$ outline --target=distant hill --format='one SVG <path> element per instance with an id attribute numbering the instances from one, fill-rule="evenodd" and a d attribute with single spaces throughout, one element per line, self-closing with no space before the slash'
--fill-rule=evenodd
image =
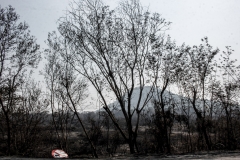
<path id="1" fill-rule="evenodd" d="M 160 96 L 159 98 L 158 96 L 161 91 L 160 89 L 154 88 L 151 92 L 151 87 L 149 86 L 147 86 L 143 88 L 142 96 L 140 102 L 140 107 L 142 107 L 143 106 L 145 101 L 148 100 L 147 104 L 146 102 L 145 105 L 144 109 L 145 113 L 147 111 L 151 114 L 155 113 L 154 112 L 154 107 L 153 102 L 154 100 L 159 101 Z M 181 113 L 181 108 L 179 108 L 179 105 L 178 105 L 183 97 L 179 95 L 172 93 L 168 91 L 165 91 L 164 94 L 164 103 L 166 104 L 166 108 L 164 109 L 174 109 L 175 112 Z M 116 101 L 108 105 L 111 110 L 112 110 L 116 117 L 121 117 L 123 116 L 119 102 L 116 99 Z M 134 109 L 135 109 L 138 103 L 140 92 L 140 88 L 138 87 L 133 90 L 133 93 L 131 101 L 131 108 Z M 126 100 L 125 104 L 125 108 L 129 107 Z M 127 94 L 126 96 L 125 94 L 125 99 L 127 100 Z"/>
<path id="2" fill-rule="evenodd" d="M 168 91 L 164 91 L 164 98 L 163 102 L 165 103 L 165 110 L 169 110 L 174 111 L 175 114 L 181 114 L 186 113 L 191 114 L 195 113 L 190 103 L 188 98 Z M 160 99 L 159 95 L 161 91 L 161 89 L 155 87 L 151 93 L 151 99 L 146 104 L 144 108 L 144 112 L 147 112 L 151 114 L 155 113 L 154 108 L 154 103 L 153 105 L 154 100 L 158 102 L 160 102 L 159 97 Z M 123 116 L 119 102 L 116 100 L 115 102 L 111 103 L 108 105 L 109 107 L 113 112 L 117 118 L 123 117 Z M 140 92 L 140 88 L 138 87 L 133 90 L 133 93 L 131 101 L 131 107 L 132 109 L 136 108 L 138 101 Z M 145 99 L 146 101 L 149 91 L 150 93 L 151 87 L 147 86 L 143 88 L 143 90 L 142 97 L 140 102 L 140 106 L 141 108 L 144 104 Z M 200 111 L 202 107 L 203 109 L 203 101 L 199 99 L 196 102 L 197 106 Z M 210 107 L 210 101 L 206 99 L 206 105 Z M 128 107 L 127 100 L 125 103 L 125 108 Z M 125 94 L 125 99 L 127 99 L 127 97 Z M 100 110 L 104 110 L 103 108 Z"/>

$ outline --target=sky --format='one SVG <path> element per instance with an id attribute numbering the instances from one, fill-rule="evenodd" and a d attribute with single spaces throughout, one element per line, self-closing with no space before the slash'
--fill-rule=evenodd
<path id="1" fill-rule="evenodd" d="M 170 30 L 167 33 L 174 39 L 179 46 L 184 42 L 189 45 L 199 45 L 201 42 L 201 38 L 206 36 L 209 38 L 209 42 L 212 46 L 220 48 L 221 50 L 225 50 L 225 46 L 231 46 L 235 51 L 233 56 L 240 61 L 240 0 L 140 0 L 141 3 L 148 8 L 150 12 L 158 12 L 168 21 L 172 22 Z M 44 42 L 47 38 L 47 34 L 52 31 L 57 30 L 57 20 L 66 13 L 69 5 L 73 0 L 0 0 L 0 4 L 3 8 L 11 4 L 16 10 L 16 11 L 20 16 L 20 21 L 26 21 L 29 25 L 32 34 L 37 37 L 37 41 L 43 48 L 46 47 Z M 119 0 L 102 0 L 113 9 L 117 6 Z"/>
<path id="2" fill-rule="evenodd" d="M 150 12 L 155 12 L 160 13 L 162 17 L 168 21 L 172 22 L 170 29 L 166 32 L 176 41 L 177 45 L 184 43 L 191 46 L 200 44 L 203 37 L 207 36 L 211 45 L 215 48 L 218 48 L 222 51 L 226 51 L 225 46 L 231 46 L 234 51 L 232 59 L 233 58 L 238 60 L 237 64 L 240 64 L 240 0 L 139 0 Z M 37 38 L 37 43 L 39 43 L 42 50 L 47 47 L 44 42 L 47 38 L 48 33 L 57 30 L 57 22 L 59 18 L 65 14 L 70 2 L 74 0 L 0 0 L 1 7 L 5 7 L 9 5 L 12 5 L 20 16 L 20 21 L 25 21 L 29 24 L 31 33 L 33 35 Z M 113 10 L 118 4 L 120 0 L 103 0 L 103 2 L 110 6 Z"/>

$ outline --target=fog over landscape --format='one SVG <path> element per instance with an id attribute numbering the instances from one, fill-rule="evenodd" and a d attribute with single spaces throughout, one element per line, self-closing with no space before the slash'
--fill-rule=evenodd
<path id="1" fill-rule="evenodd" d="M 14 156 L 51 158 L 50 151 L 56 155 L 54 148 L 64 150 L 70 158 L 100 158 L 124 156 L 157 156 L 200 153 L 208 153 L 220 155 L 219 151 L 230 153 L 234 158 L 240 149 L 240 36 L 240 1 L 234 0 L 110 0 L 0 0 L 0 156 Z"/>
<path id="2" fill-rule="evenodd" d="M 168 34 L 175 40 L 178 45 L 185 43 L 188 45 L 193 45 L 201 43 L 201 38 L 207 36 L 213 47 L 218 48 L 222 51 L 226 51 L 225 46 L 230 46 L 235 50 L 233 53 L 233 57 L 237 59 L 239 65 L 240 55 L 240 34 L 239 30 L 240 26 L 240 2 L 235 0 L 225 1 L 227 0 L 194 0 L 196 1 L 188 0 L 183 0 L 179 1 L 173 0 L 168 1 L 164 0 L 141 0 L 140 2 L 150 11 L 159 13 L 168 21 L 172 22 L 171 27 L 165 32 Z M 37 42 L 40 46 L 42 51 L 47 47 L 45 42 L 47 38 L 48 33 L 57 30 L 59 18 L 66 14 L 66 10 L 70 8 L 69 5 L 75 1 L 72 0 L 43 0 L 39 1 L 25 0 L 17 1 L 19 0 L 0 0 L 0 4 L 4 7 L 11 5 L 14 7 L 21 18 L 21 21 L 25 21 L 29 24 L 31 32 L 37 39 Z M 103 2 L 110 6 L 111 10 L 117 7 L 119 0 L 103 0 Z M 91 86 L 89 89 L 92 95 L 88 101 L 97 101 L 97 94 Z M 35 75 L 39 81 L 40 79 L 44 86 L 43 77 L 36 71 Z M 92 108 L 88 102 L 82 109 L 95 110 L 95 107 Z M 39 66 L 40 71 L 44 65 L 42 61 Z M 111 97 L 108 101 L 112 102 Z"/>
<path id="3" fill-rule="evenodd" d="M 207 36 L 213 47 L 218 48 L 222 51 L 226 50 L 224 46 L 231 46 L 235 51 L 232 56 L 240 61 L 240 34 L 239 30 L 240 26 L 240 2 L 235 0 L 225 1 L 227 0 L 194 0 L 196 1 L 188 0 L 183 0 L 179 1 L 173 0 L 168 1 L 164 0 L 141 0 L 141 3 L 150 11 L 159 13 L 168 21 L 172 22 L 170 29 L 165 33 L 170 35 L 175 40 L 178 45 L 185 43 L 188 45 L 193 45 L 201 43 L 201 38 Z M 31 32 L 37 39 L 37 43 L 40 44 L 41 50 L 43 50 L 47 47 L 45 42 L 47 38 L 48 32 L 56 31 L 58 26 L 57 22 L 66 12 L 66 10 L 70 8 L 69 5 L 75 1 L 71 0 L 43 0 L 39 1 L 25 0 L 17 1 L 19 0 L 0 0 L 0 4 L 4 7 L 11 5 L 14 7 L 21 18 L 20 21 L 25 21 L 29 24 Z M 110 6 L 111 9 L 114 9 L 120 1 L 118 0 L 104 0 L 103 2 Z M 97 97 L 96 93 L 92 87 L 88 88 L 92 94 L 88 101 L 97 101 Z M 38 71 L 35 71 L 36 78 L 42 81 L 44 86 L 43 77 L 39 75 Z M 95 107 L 92 108 L 88 102 L 84 108 L 84 109 L 91 110 L 95 110 Z M 39 64 L 39 70 L 41 70 L 44 62 Z M 240 64 L 240 62 L 236 63 Z"/>

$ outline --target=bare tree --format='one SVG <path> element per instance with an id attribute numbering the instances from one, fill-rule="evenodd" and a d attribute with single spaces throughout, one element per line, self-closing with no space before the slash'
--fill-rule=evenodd
<path id="1" fill-rule="evenodd" d="M 63 149 L 63 143 L 61 139 L 60 134 L 58 130 L 57 118 L 54 113 L 58 113 L 59 109 L 58 111 L 59 104 L 60 105 L 56 99 L 57 94 L 56 93 L 57 87 L 58 89 L 59 72 L 61 71 L 60 68 L 60 60 L 59 53 L 57 53 L 61 50 L 61 46 L 57 43 L 53 43 L 58 40 L 55 36 L 54 42 L 51 38 L 51 34 L 48 35 L 48 36 L 49 42 L 48 40 L 47 44 L 49 47 L 49 48 L 45 50 L 45 58 L 47 61 L 46 65 L 45 63 L 44 71 L 42 71 L 42 73 L 44 76 L 46 84 L 47 89 L 49 89 L 50 95 L 48 99 L 50 101 L 50 105 L 52 117 L 52 120 L 56 135 L 58 140 L 59 146 L 60 147 Z"/>
<path id="2" fill-rule="evenodd" d="M 39 45 L 36 44 L 34 37 L 30 35 L 29 26 L 25 23 L 18 23 L 19 16 L 11 6 L 4 8 L 0 7 L 0 102 L 1 110 L 4 114 L 7 127 L 7 138 L 8 136 L 7 145 L 7 154 L 10 154 L 11 148 L 11 122 L 10 115 L 15 102 L 16 97 L 19 85 L 23 83 L 23 78 L 27 72 L 27 69 L 36 67 L 40 59 L 40 54 L 38 53 Z"/>
<path id="3" fill-rule="evenodd" d="M 175 83 L 177 79 L 179 70 L 181 67 L 181 63 L 180 59 L 183 53 L 180 52 L 175 43 L 171 41 L 170 37 L 166 38 L 166 42 L 162 39 L 157 38 L 153 34 L 152 41 L 152 47 L 154 51 L 149 57 L 149 76 L 155 77 L 154 86 L 155 87 L 154 91 L 156 95 L 154 95 L 154 102 L 153 100 L 155 111 L 155 116 L 156 128 L 158 128 L 158 131 L 162 133 L 161 139 L 159 143 L 160 146 L 166 146 L 166 152 L 171 153 L 170 137 L 171 133 L 171 128 L 173 124 L 173 116 L 177 105 L 171 93 L 168 91 L 171 85 Z M 165 151 L 165 147 L 160 147 L 162 152 Z"/>
<path id="4" fill-rule="evenodd" d="M 62 105 L 66 105 L 67 108 L 72 111 L 77 118 L 91 146 L 93 151 L 94 157 L 98 157 L 95 147 L 91 140 L 83 122 L 79 114 L 79 107 L 87 96 L 86 92 L 88 86 L 86 80 L 77 75 L 76 76 L 76 72 L 70 64 L 71 55 L 65 41 L 62 39 L 58 38 L 55 32 L 51 33 L 53 34 L 49 34 L 48 41 L 47 41 L 49 48 L 46 52 L 47 56 L 48 63 L 46 65 L 45 69 L 46 81 L 50 83 L 50 89 L 52 96 L 51 100 L 52 110 L 54 105 L 56 105 L 54 101 L 55 97 L 59 99 Z M 57 130 L 56 131 L 58 137 L 60 136 Z M 53 117 L 54 122 L 55 124 L 55 120 Z"/>
<path id="5" fill-rule="evenodd" d="M 218 82 L 215 88 L 213 95 L 215 99 L 215 101 L 219 101 L 219 106 L 218 106 L 224 114 L 223 115 L 225 120 L 222 126 L 226 132 L 224 137 L 223 138 L 225 141 L 224 145 L 225 145 L 227 149 L 236 149 L 237 145 L 236 134 L 237 130 L 236 129 L 237 125 L 234 125 L 234 116 L 235 118 L 237 113 L 238 115 L 239 107 L 239 93 L 240 89 L 238 76 L 239 74 L 239 66 L 235 65 L 237 60 L 232 60 L 231 57 L 233 51 L 228 45 L 227 50 L 227 51 L 222 53 L 221 57 L 221 61 L 218 66 L 219 66 L 221 77 L 221 79 L 219 78 Z"/>
<path id="6" fill-rule="evenodd" d="M 140 115 L 143 109 L 151 98 L 151 94 L 153 89 L 153 83 L 155 79 L 147 76 L 147 63 L 149 63 L 148 56 L 152 51 L 151 46 L 151 41 L 153 34 L 157 37 L 167 29 L 170 23 L 161 18 L 157 13 L 151 14 L 141 6 L 138 0 L 122 1 L 116 11 L 111 10 L 100 1 L 94 0 L 84 0 L 75 3 L 76 7 L 72 7 L 65 18 L 62 18 L 59 27 L 59 31 L 66 40 L 71 49 L 72 55 L 71 64 L 79 74 L 84 75 L 92 84 L 100 96 L 102 101 L 103 107 L 110 117 L 122 136 L 129 145 L 131 154 L 137 151 L 137 139 Z M 114 98 L 116 98 L 119 104 L 119 108 L 124 116 L 125 120 L 126 130 L 120 127 L 113 113 L 108 106 L 108 92 Z M 144 86 L 151 86 L 145 97 L 143 95 Z M 133 92 L 135 87 L 139 87 L 139 93 L 134 96 Z M 135 113 L 138 116 L 135 125 L 132 120 Z M 137 103 L 133 105 L 133 97 L 137 97 Z"/>
<path id="7" fill-rule="evenodd" d="M 197 117 L 197 126 L 199 130 L 199 137 L 203 136 L 205 140 L 205 144 L 207 145 L 208 150 L 211 150 L 212 145 L 211 140 L 206 123 L 206 118 L 209 111 L 208 109 L 210 105 L 206 103 L 206 98 L 208 95 L 206 91 L 208 86 L 210 85 L 210 75 L 214 72 L 214 68 L 215 64 L 214 59 L 219 51 L 218 49 L 213 50 L 211 45 L 208 42 L 208 38 L 202 39 L 203 43 L 199 46 L 193 46 L 193 48 L 187 47 L 181 50 L 185 53 L 182 61 L 183 65 L 182 74 L 180 78 L 183 89 L 186 97 L 188 97 L 192 107 Z"/>

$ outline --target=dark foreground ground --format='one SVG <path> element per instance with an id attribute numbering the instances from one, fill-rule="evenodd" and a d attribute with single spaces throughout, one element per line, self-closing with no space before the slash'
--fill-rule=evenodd
<path id="1" fill-rule="evenodd" d="M 128 155 L 120 156 L 116 155 L 113 157 L 101 157 L 98 159 L 102 160 L 109 159 L 125 159 L 129 160 L 142 159 L 147 159 L 151 160 L 154 159 L 173 160 L 195 159 L 202 160 L 200 159 L 209 160 L 213 160 L 217 159 L 222 160 L 240 160 L 240 151 L 228 151 L 230 152 L 224 151 L 215 151 L 213 152 L 204 152 L 192 154 L 176 155 Z M 12 156 L 14 157 L 0 157 L 1 160 L 53 160 L 53 158 L 26 158 L 16 157 Z M 68 160 L 77 160 L 77 159 L 73 159 L 69 158 Z M 81 158 L 82 159 L 89 159 L 87 158 Z M 79 159 L 80 160 L 80 158 Z"/>

